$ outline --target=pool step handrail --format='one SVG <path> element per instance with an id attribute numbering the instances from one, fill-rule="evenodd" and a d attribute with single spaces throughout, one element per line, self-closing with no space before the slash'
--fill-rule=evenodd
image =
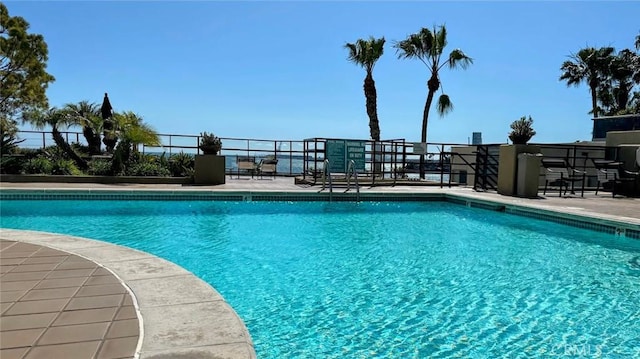
<path id="1" fill-rule="evenodd" d="M 333 189 L 331 175 L 329 169 L 329 159 L 325 159 L 323 163 L 322 178 L 322 186 L 321 190 L 322 192 L 325 188 L 326 183 L 326 179 L 328 176 L 329 188 L 329 200 L 331 203 L 332 199 L 332 195 Z"/>
<path id="2" fill-rule="evenodd" d="M 354 178 L 354 183 L 356 190 L 356 201 L 358 202 L 361 200 L 359 199 L 360 193 L 358 179 L 358 175 L 356 169 L 354 160 L 350 160 L 348 163 L 346 180 L 347 178 L 347 189 L 345 192 L 349 191 L 350 187 L 350 179 L 352 175 Z"/>

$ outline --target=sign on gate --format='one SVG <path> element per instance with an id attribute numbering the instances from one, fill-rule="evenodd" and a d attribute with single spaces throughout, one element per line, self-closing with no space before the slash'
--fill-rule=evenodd
<path id="1" fill-rule="evenodd" d="M 329 172 L 347 173 L 348 165 L 350 159 L 354 161 L 356 171 L 360 172 L 364 172 L 365 168 L 365 147 L 367 141 L 349 140 L 326 140 L 325 155 L 329 162 Z"/>

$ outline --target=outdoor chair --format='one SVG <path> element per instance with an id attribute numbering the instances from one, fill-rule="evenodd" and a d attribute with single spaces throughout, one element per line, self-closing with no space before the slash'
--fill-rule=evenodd
<path id="1" fill-rule="evenodd" d="M 569 165 L 566 160 L 560 159 L 542 158 L 542 164 L 545 169 L 545 185 L 543 194 L 545 194 L 549 185 L 559 187 L 559 197 L 563 196 L 563 186 L 564 188 L 564 196 L 569 188 L 569 184 L 571 184 L 571 194 L 575 194 L 574 189 L 576 182 L 582 182 L 581 193 L 582 198 L 584 195 L 584 189 L 586 176 L 586 172 L 577 170 Z"/>
<path id="2" fill-rule="evenodd" d="M 252 156 L 248 157 L 242 157 L 238 156 L 236 161 L 237 167 L 237 173 L 238 179 L 240 178 L 240 174 L 241 172 L 250 173 L 252 178 L 253 178 L 254 175 L 257 169 L 257 165 L 255 161 L 255 157 Z"/>
<path id="3" fill-rule="evenodd" d="M 618 173 L 620 169 L 620 163 L 608 160 L 599 160 L 593 159 L 594 167 L 596 169 L 597 179 L 597 185 L 595 193 L 597 195 L 600 188 L 605 189 L 606 185 L 611 185 L 612 197 L 615 197 L 616 193 L 616 184 L 619 184 L 621 181 Z"/>
<path id="4" fill-rule="evenodd" d="M 264 174 L 271 174 L 275 179 L 275 175 L 277 171 L 277 164 L 278 160 L 276 159 L 262 159 L 259 164 L 258 167 L 258 172 L 260 176 L 260 178 L 262 178 Z"/>
<path id="5" fill-rule="evenodd" d="M 639 195 L 640 193 L 638 189 L 638 184 L 640 181 L 640 147 L 638 147 L 635 152 L 635 158 L 634 169 L 632 170 L 622 168 L 621 173 L 621 180 L 625 182 L 633 182 L 633 190 L 632 195 Z"/>
<path id="6" fill-rule="evenodd" d="M 635 171 L 626 170 L 625 168 L 624 172 L 627 174 L 633 176 L 640 176 L 640 147 L 638 147 L 635 152 L 635 164 L 636 168 Z"/>

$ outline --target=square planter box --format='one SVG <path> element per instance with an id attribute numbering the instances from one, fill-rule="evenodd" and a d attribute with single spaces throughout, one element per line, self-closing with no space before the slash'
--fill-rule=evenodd
<path id="1" fill-rule="evenodd" d="M 195 158 L 194 179 L 194 183 L 200 185 L 212 185 L 225 184 L 225 157 L 216 155 L 196 155 Z"/>
<path id="2" fill-rule="evenodd" d="M 522 153 L 540 153 L 540 147 L 535 145 L 525 145 L 519 144 L 517 145 L 501 145 L 499 155 L 498 182 L 497 190 L 499 194 L 510 196 L 515 196 L 517 192 L 517 175 L 518 155 Z M 536 181 L 538 178 L 536 174 Z"/>

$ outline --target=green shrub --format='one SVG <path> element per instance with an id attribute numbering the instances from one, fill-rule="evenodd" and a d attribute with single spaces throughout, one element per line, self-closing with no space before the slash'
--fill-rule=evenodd
<path id="1" fill-rule="evenodd" d="M 22 173 L 23 166 L 27 159 L 25 157 L 9 156 L 2 156 L 0 160 L 0 173 L 5 174 L 18 174 Z"/>
<path id="2" fill-rule="evenodd" d="M 81 175 L 82 173 L 71 160 L 58 158 L 52 161 L 52 167 L 51 174 L 56 175 Z"/>
<path id="3" fill-rule="evenodd" d="M 39 150 L 49 158 L 52 159 L 64 159 L 68 158 L 68 157 L 65 152 L 61 150 L 58 146 L 54 145 L 53 146 L 49 146 Z"/>
<path id="4" fill-rule="evenodd" d="M 169 169 L 172 176 L 177 177 L 186 177 L 190 176 L 193 172 L 195 160 L 193 155 L 180 152 L 181 153 L 172 155 L 169 159 Z"/>
<path id="5" fill-rule="evenodd" d="M 102 176 L 106 176 L 111 175 L 111 163 L 109 160 L 101 159 L 94 159 L 88 162 L 88 168 L 87 172 L 89 175 Z"/>
<path id="6" fill-rule="evenodd" d="M 15 152 L 16 154 L 20 154 L 25 156 L 27 158 L 31 158 L 38 157 L 36 156 L 43 154 L 42 149 L 28 148 L 18 148 Z"/>
<path id="7" fill-rule="evenodd" d="M 161 156 L 157 157 L 158 156 L 154 156 L 157 162 L 163 167 L 167 169 L 170 169 L 169 165 L 170 166 L 168 157 L 166 152 L 163 152 Z"/>
<path id="8" fill-rule="evenodd" d="M 18 148 L 18 144 L 19 144 L 25 141 L 25 139 L 18 139 L 17 134 L 18 129 L 16 120 L 9 120 L 3 116 L 0 120 L 0 154 L 4 155 L 9 154 L 15 153 Z"/>
<path id="9" fill-rule="evenodd" d="M 135 163 L 128 167 L 125 173 L 130 176 L 154 176 L 167 177 L 171 175 L 170 171 L 159 163 L 153 162 L 142 162 L 138 163 Z"/>
<path id="10" fill-rule="evenodd" d="M 13 154 L 9 156 L 2 156 L 0 164 L 0 169 L 1 173 L 6 174 L 19 174 L 27 172 L 25 168 L 27 162 L 31 159 L 44 155 L 41 149 L 25 148 L 21 148 L 19 147 L 15 149 Z"/>
<path id="11" fill-rule="evenodd" d="M 53 170 L 53 164 L 51 160 L 45 157 L 40 156 L 27 160 L 23 167 L 23 172 L 26 174 L 44 174 L 48 175 L 52 174 Z"/>
<path id="12" fill-rule="evenodd" d="M 74 142 L 69 145 L 80 155 L 83 156 L 88 156 L 90 152 L 89 149 L 88 145 L 85 145 L 81 143 L 75 142 Z"/>

